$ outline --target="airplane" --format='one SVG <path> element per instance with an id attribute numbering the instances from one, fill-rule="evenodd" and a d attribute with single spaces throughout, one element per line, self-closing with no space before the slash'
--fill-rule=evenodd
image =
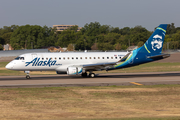
<path id="1" fill-rule="evenodd" d="M 117 69 L 125 68 L 134 66 L 166 58 L 170 56 L 170 54 L 166 54 L 162 53 L 162 49 L 166 32 L 167 26 L 167 24 L 160 24 L 149 38 L 144 44 L 144 45 L 132 51 L 128 52 L 76 52 L 70 53 L 66 52 L 52 53 L 29 53 L 23 54 L 19 56 L 6 65 L 6 68 L 12 70 L 24 71 L 26 74 L 26 78 L 29 79 L 30 75 L 29 76 L 30 71 L 56 71 L 57 74 L 65 74 L 74 76 L 81 75 L 82 77 L 86 77 L 88 76 L 93 78 L 96 75 L 92 72 L 95 71 L 107 70 L 106 71 Z"/>

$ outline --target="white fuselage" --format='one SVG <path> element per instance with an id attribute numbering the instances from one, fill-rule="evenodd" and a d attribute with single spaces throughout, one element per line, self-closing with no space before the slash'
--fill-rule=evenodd
<path id="1" fill-rule="evenodd" d="M 90 65 L 96 64 L 117 62 L 127 54 L 129 52 L 77 52 L 69 53 L 63 52 L 65 53 L 29 53 L 20 55 L 19 57 L 9 63 L 6 67 L 7 69 L 23 71 L 55 71 L 66 72 L 68 67 L 71 66 L 78 66 L 92 64 Z M 101 71 L 103 69 L 102 67 Z"/>

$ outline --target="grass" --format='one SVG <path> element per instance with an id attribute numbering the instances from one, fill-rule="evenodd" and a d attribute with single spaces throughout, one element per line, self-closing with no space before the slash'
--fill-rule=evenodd
<path id="1" fill-rule="evenodd" d="M 19 120 L 26 119 L 35 119 L 39 120 L 46 119 L 53 119 L 57 120 L 62 119 L 85 120 L 120 120 L 155 120 L 180 120 L 180 85 L 153 85 L 149 86 L 125 86 L 93 87 L 56 87 L 34 88 L 0 88 L 0 119 L 15 119 Z M 144 72 L 155 72 L 176 71 L 180 71 L 180 63 L 161 63 L 153 62 L 129 68 L 109 71 L 109 73 L 121 73 Z M 5 65 L 9 62 L 0 62 L 0 76 L 5 75 L 25 75 L 24 71 L 14 71 L 5 69 Z M 29 74 L 57 74 L 54 72 L 48 71 L 46 72 L 32 72 Z M 100 71 L 99 73 L 107 73 L 104 71 Z"/>
<path id="2" fill-rule="evenodd" d="M 137 66 L 123 69 L 111 70 L 113 71 L 108 71 L 108 73 L 127 73 L 144 72 L 159 72 L 176 71 L 180 71 L 180 62 L 176 63 L 161 63 L 154 62 L 150 63 L 144 64 Z M 22 71 L 18 71 L 8 70 L 5 68 L 5 65 L 9 62 L 0 62 L 0 76 L 19 75 L 24 75 L 26 74 Z M 34 72 L 30 72 L 30 74 L 36 74 L 38 75 L 43 74 L 56 74 L 56 72 L 54 71 L 32 71 Z M 94 73 L 106 73 L 106 71 L 97 71 Z"/>
<path id="3" fill-rule="evenodd" d="M 0 62 L 0 68 L 5 68 L 5 66 L 10 62 Z"/>
<path id="4" fill-rule="evenodd" d="M 114 118 L 110 118 L 96 119 L 79 119 L 82 120 L 179 120 L 179 118 L 177 117 L 168 117 L 166 118 L 116 118 L 112 119 Z M 74 120 L 76 120 L 75 118 Z M 78 119 L 77 118 L 77 120 L 78 120 Z"/>
<path id="5" fill-rule="evenodd" d="M 0 89 L 0 114 L 0 118 L 3 119 L 75 119 L 79 120 L 84 119 L 103 120 L 101 119 L 110 120 L 115 120 L 119 119 L 128 120 L 134 120 L 138 119 L 143 120 L 143 119 L 152 120 L 157 119 L 162 120 L 166 120 L 171 119 L 178 120 L 180 116 L 180 89 L 179 85 L 154 85 L 150 86 L 125 86 L 93 87 L 57 87 L 35 88 L 6 88 Z"/>

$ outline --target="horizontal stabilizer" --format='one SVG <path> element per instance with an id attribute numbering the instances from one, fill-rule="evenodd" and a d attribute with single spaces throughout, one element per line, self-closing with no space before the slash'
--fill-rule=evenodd
<path id="1" fill-rule="evenodd" d="M 162 54 L 158 55 L 152 56 L 147 56 L 147 58 L 156 59 L 166 58 L 170 56 L 170 54 Z"/>

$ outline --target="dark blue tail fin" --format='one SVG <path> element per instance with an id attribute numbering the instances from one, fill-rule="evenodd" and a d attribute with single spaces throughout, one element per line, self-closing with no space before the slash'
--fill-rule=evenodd
<path id="1" fill-rule="evenodd" d="M 162 24 L 160 25 L 159 25 L 151 36 L 142 47 L 139 48 L 132 51 L 122 58 L 122 61 L 118 61 L 121 62 L 113 67 L 116 69 L 121 68 L 123 68 L 129 67 L 141 64 L 158 60 L 171 56 L 168 54 L 163 54 L 161 53 L 163 46 L 165 36 L 167 27 L 167 24 Z"/>
<path id="2" fill-rule="evenodd" d="M 139 48 L 132 51 L 122 58 L 122 61 L 119 61 L 120 63 L 116 65 L 111 69 L 124 68 L 129 67 L 145 63 L 150 62 L 157 60 L 159 60 L 171 56 L 168 54 L 163 54 L 161 53 L 163 46 L 165 36 L 167 27 L 167 24 L 162 24 L 158 26 L 154 32 L 142 47 Z"/>
<path id="3" fill-rule="evenodd" d="M 163 45 L 166 32 L 167 26 L 167 24 L 162 24 L 158 26 L 154 32 L 146 42 L 147 43 L 143 43 L 145 44 L 140 48 L 139 52 L 142 52 L 152 54 L 150 55 L 160 54 L 162 50 Z"/>

